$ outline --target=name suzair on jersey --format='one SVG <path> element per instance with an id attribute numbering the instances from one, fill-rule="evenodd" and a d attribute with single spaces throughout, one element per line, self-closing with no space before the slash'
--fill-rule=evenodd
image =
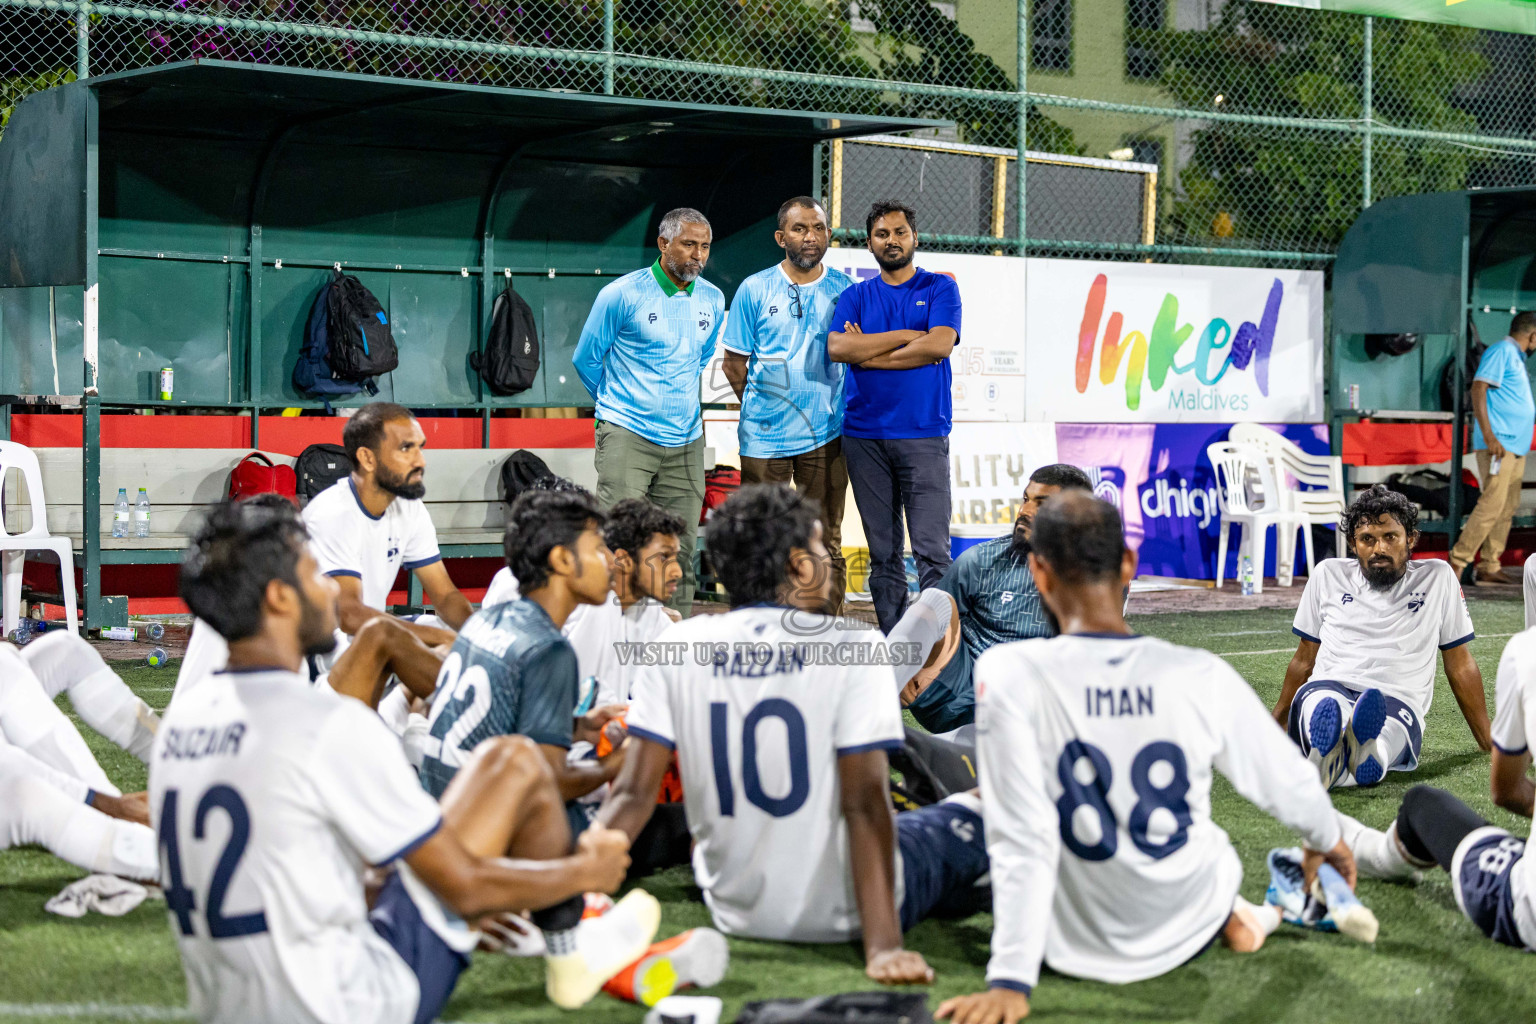
<path id="1" fill-rule="evenodd" d="M 994 647 L 976 661 L 978 755 L 996 912 L 988 982 L 1034 986 L 1042 960 L 1061 973 L 1117 983 L 1152 978 L 1186 961 L 1214 937 L 1231 912 L 1241 880 L 1241 864 L 1227 836 L 1209 815 L 1213 768 L 1221 771 L 1242 795 L 1294 829 L 1314 848 L 1331 849 L 1339 839 L 1338 821 L 1317 776 L 1242 678 L 1215 655 L 1145 637 L 1094 634 L 1015 642 Z"/>
<path id="2" fill-rule="evenodd" d="M 577 700 L 578 680 L 576 655 L 542 607 L 529 599 L 519 599 L 481 610 L 465 623 L 439 673 L 433 697 L 420 775 L 422 784 L 433 796 L 440 796 L 477 745 L 489 737 L 521 734 L 540 744 L 570 748 L 573 740 L 573 717 Z"/>
<path id="3" fill-rule="evenodd" d="M 374 516 L 363 507 L 350 476 L 316 495 L 301 514 L 310 537 L 309 547 L 324 574 L 360 578 L 364 605 L 381 610 L 388 606 L 388 596 L 400 569 L 414 570 L 441 561 L 435 528 L 423 501 L 395 497 L 380 516 Z"/>
<path id="4" fill-rule="evenodd" d="M 1510 639 L 1502 654 L 1497 674 L 1495 714 L 1491 732 L 1494 744 L 1504 754 L 1518 756 L 1529 751 L 1532 736 L 1536 736 L 1536 631 L 1527 630 Z M 1536 852 L 1527 844 L 1527 853 L 1510 868 L 1510 883 L 1516 929 L 1527 950 L 1536 951 Z"/>
<path id="5" fill-rule="evenodd" d="M 680 622 L 661 635 L 660 648 L 681 651 L 680 663 L 642 667 L 627 718 L 630 735 L 676 749 L 694 847 L 693 870 L 718 929 L 730 935 L 808 942 L 845 942 L 860 934 L 840 792 L 838 757 L 875 749 L 898 749 L 904 732 L 889 665 L 839 665 L 817 653 L 884 640 L 877 631 L 843 629 L 831 618 L 774 607 L 754 607 Z M 897 866 L 899 907 L 902 874 Z"/>
<path id="6" fill-rule="evenodd" d="M 385 865 L 405 856 L 434 833 L 442 822 L 436 803 L 422 791 L 394 736 L 371 709 L 292 672 L 258 671 L 217 673 L 177 699 L 163 717 L 149 761 L 151 818 L 157 834 L 166 904 L 186 973 L 191 1011 L 203 1021 L 389 1022 L 407 1024 L 415 1014 L 420 990 L 413 971 L 370 925 L 361 874 L 367 865 Z"/>
<path id="7" fill-rule="evenodd" d="M 1320 644 L 1311 679 L 1341 682 L 1355 688 L 1375 687 L 1413 707 L 1423 719 L 1431 704 L 1436 673 L 1435 654 L 1471 641 L 1476 637 L 1461 588 L 1450 565 L 1440 560 L 1409 560 L 1404 577 L 1386 591 L 1370 587 L 1356 558 L 1337 558 L 1320 561 L 1309 578 L 1293 623 L 1293 634 Z"/>

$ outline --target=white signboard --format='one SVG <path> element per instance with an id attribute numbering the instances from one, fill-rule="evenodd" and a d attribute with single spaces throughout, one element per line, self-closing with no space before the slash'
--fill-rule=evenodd
<path id="1" fill-rule="evenodd" d="M 1321 272 L 1030 259 L 1027 271 L 1026 408 L 1030 421 L 1090 423 L 1139 422 L 1316 422 L 1323 418 L 1323 276 Z"/>
<path id="2" fill-rule="evenodd" d="M 987 424 L 956 422 L 950 435 L 951 521 L 957 524 L 1008 524 L 1014 521 L 1029 475 L 1038 468 L 1058 461 L 1057 433 L 1054 424 L 1033 423 Z"/>

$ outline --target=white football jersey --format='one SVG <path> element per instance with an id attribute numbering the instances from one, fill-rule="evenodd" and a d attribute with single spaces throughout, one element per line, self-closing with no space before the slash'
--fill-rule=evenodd
<path id="1" fill-rule="evenodd" d="M 1118 983 L 1152 978 L 1186 961 L 1214 938 L 1231 913 L 1243 872 L 1227 835 L 1210 817 L 1212 771 L 1218 768 L 1242 795 L 1300 833 L 1311 847 L 1329 850 L 1340 840 L 1338 820 L 1316 774 L 1243 679 L 1216 655 L 1146 637 L 1088 634 L 1005 643 L 984 652 L 975 665 L 979 770 L 996 911 L 988 982 L 1033 987 L 1043 960 L 1060 973 Z"/>
<path id="2" fill-rule="evenodd" d="M 310 549 L 319 563 L 321 571 L 332 576 L 351 576 L 361 579 L 363 604 L 382 611 L 388 607 L 388 596 L 400 569 L 414 570 L 441 561 L 435 528 L 424 502 L 395 497 L 380 516 L 375 517 L 363 508 L 350 475 L 314 497 L 301 514 L 310 537 Z"/>
<path id="3" fill-rule="evenodd" d="M 1437 560 L 1409 560 L 1404 577 L 1391 587 L 1380 591 L 1370 586 L 1356 558 L 1330 558 L 1317 563 L 1306 585 L 1293 625 L 1295 635 L 1321 644 L 1310 679 L 1336 681 L 1354 688 L 1375 688 L 1406 703 L 1424 718 L 1433 700 L 1437 653 L 1474 640 L 1474 630 L 1458 580 L 1448 563 Z"/>
<path id="4" fill-rule="evenodd" d="M 480 606 L 483 609 L 518 599 L 521 595 L 518 581 L 509 568 L 503 565 L 492 577 Z"/>
<path id="5" fill-rule="evenodd" d="M 1497 674 L 1495 715 L 1492 727 L 1492 741 L 1502 753 L 1518 756 L 1529 751 L 1531 737 L 1536 734 L 1536 631 L 1527 630 L 1510 639 L 1502 654 Z M 1528 847 L 1526 854 L 1511 868 L 1510 883 L 1516 928 L 1527 950 L 1536 950 L 1536 847 Z"/>
<path id="6" fill-rule="evenodd" d="M 228 644 L 213 627 L 203 620 L 194 616 L 186 650 L 179 667 L 172 698 L 173 702 L 178 699 L 215 673 L 222 671 L 228 663 Z"/>
<path id="7" fill-rule="evenodd" d="M 1527 629 L 1536 626 L 1536 553 L 1528 557 L 1523 565 L 1522 579 L 1523 583 L 1524 621 Z"/>
<path id="8" fill-rule="evenodd" d="M 629 702 L 634 681 L 645 651 L 643 646 L 657 640 L 673 623 L 661 604 L 646 597 L 632 603 L 628 609 L 621 608 L 617 595 L 610 592 L 607 600 L 600 605 L 579 605 L 567 620 L 562 631 L 576 652 L 581 680 L 594 676 L 599 680 L 595 705 Z"/>
<path id="9" fill-rule="evenodd" d="M 627 718 L 630 734 L 676 749 L 692 838 L 694 874 L 719 930 L 731 935 L 806 942 L 846 942 L 862 933 L 850 870 L 847 830 L 841 808 L 838 757 L 871 749 L 900 749 L 904 733 L 892 669 L 886 664 L 836 664 L 837 660 L 855 660 L 884 639 L 878 631 L 845 629 L 830 617 L 759 606 L 682 621 L 663 633 L 656 649 L 667 663 L 641 667 Z M 900 906 L 902 877 L 898 854 L 896 900 Z"/>
<path id="10" fill-rule="evenodd" d="M 401 753 L 399 742 L 367 706 L 311 684 L 301 673 L 267 670 L 213 674 L 177 700 L 162 718 L 149 763 L 151 815 L 160 843 L 160 868 L 172 929 L 179 943 L 193 1013 L 203 1021 L 411 1022 L 419 999 L 418 984 L 410 968 L 368 922 L 362 878 L 366 865 L 386 865 L 413 850 L 440 828 L 441 815 Z M 460 949 L 469 933 L 442 930 L 445 939 Z"/>

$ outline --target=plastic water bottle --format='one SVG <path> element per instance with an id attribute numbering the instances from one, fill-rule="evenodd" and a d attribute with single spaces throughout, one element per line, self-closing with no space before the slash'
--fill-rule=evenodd
<path id="1" fill-rule="evenodd" d="M 158 641 L 164 638 L 165 633 L 165 629 L 163 624 L 157 622 L 149 624 L 147 631 L 149 638 L 154 641 Z"/>
<path id="2" fill-rule="evenodd" d="M 151 506 L 145 487 L 138 488 L 137 500 L 133 509 L 132 517 L 134 529 L 134 536 L 138 538 L 148 538 L 150 534 L 150 526 Z"/>
<path id="3" fill-rule="evenodd" d="M 1254 571 L 1252 557 L 1245 554 L 1242 559 L 1241 570 L 1241 591 L 1243 596 L 1252 596 L 1254 592 Z"/>
<path id="4" fill-rule="evenodd" d="M 10 641 L 18 646 L 24 646 L 48 629 L 45 621 L 21 617 L 16 628 L 7 637 Z"/>
<path id="5" fill-rule="evenodd" d="M 112 538 L 127 538 L 130 518 L 131 513 L 126 488 L 120 488 L 115 502 L 112 529 Z"/>

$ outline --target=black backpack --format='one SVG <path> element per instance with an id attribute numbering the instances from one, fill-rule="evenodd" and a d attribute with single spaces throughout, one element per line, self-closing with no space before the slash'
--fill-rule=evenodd
<path id="1" fill-rule="evenodd" d="M 371 379 L 360 382 L 339 380 L 334 377 L 330 361 L 330 298 L 333 283 L 328 280 L 321 287 L 313 303 L 306 324 L 304 342 L 295 365 L 292 378 L 295 388 L 303 394 L 325 400 L 328 415 L 331 400 L 357 394 L 366 390 L 370 395 L 377 394 L 377 386 Z"/>
<path id="2" fill-rule="evenodd" d="M 328 304 L 329 363 L 333 376 L 340 380 L 361 382 L 396 369 L 398 365 L 398 352 L 386 315 L 376 297 L 354 276 L 335 271 L 332 279 Z"/>
<path id="3" fill-rule="evenodd" d="M 469 363 L 480 375 L 495 396 L 510 396 L 525 391 L 532 385 L 540 365 L 540 351 L 533 311 L 527 302 L 509 285 L 496 299 L 493 306 L 491 329 L 484 351 L 471 354 Z"/>
<path id="4" fill-rule="evenodd" d="M 350 474 L 353 467 L 344 447 L 336 444 L 312 444 L 304 449 L 295 461 L 294 468 L 297 478 L 296 488 L 298 496 L 306 502 Z"/>
<path id="5" fill-rule="evenodd" d="M 556 477 L 543 460 L 529 451 L 520 449 L 509 455 L 502 465 L 500 471 L 500 487 L 503 500 L 510 505 L 520 495 L 541 480 L 551 480 Z"/>

